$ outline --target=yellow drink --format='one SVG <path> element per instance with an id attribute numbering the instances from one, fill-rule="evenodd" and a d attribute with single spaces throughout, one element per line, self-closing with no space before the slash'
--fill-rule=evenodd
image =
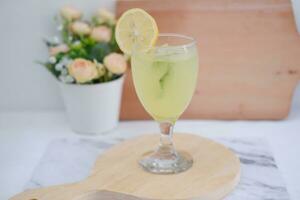
<path id="1" fill-rule="evenodd" d="M 149 51 L 143 51 L 134 52 L 131 59 L 133 79 L 136 91 L 139 98 L 144 107 L 153 118 L 158 121 L 169 121 L 173 123 L 176 121 L 186 108 L 191 99 L 195 89 L 198 71 L 198 59 L 196 47 L 192 46 L 184 48 L 178 48 L 178 46 L 161 46 Z"/>
<path id="2" fill-rule="evenodd" d="M 160 132 L 160 145 L 152 152 L 148 152 L 139 160 L 139 164 L 148 172 L 159 174 L 168 174 L 179 173 L 188 170 L 193 164 L 193 158 L 189 154 L 176 151 L 173 144 L 172 137 L 174 124 L 186 108 L 190 101 L 195 89 L 198 70 L 197 43 L 193 38 L 175 33 L 162 33 L 158 34 L 158 29 L 154 18 L 142 9 L 137 8 L 133 8 L 122 14 L 117 23 L 116 28 L 116 40 L 121 50 L 131 56 L 132 71 L 135 88 L 138 96 L 145 109 L 155 120 L 159 122 Z"/>

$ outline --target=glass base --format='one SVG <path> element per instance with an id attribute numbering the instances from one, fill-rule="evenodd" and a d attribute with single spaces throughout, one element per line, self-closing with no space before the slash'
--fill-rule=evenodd
<path id="1" fill-rule="evenodd" d="M 186 171 L 187 170 L 193 165 L 193 160 L 191 156 L 187 153 L 183 152 L 168 151 L 171 149 L 165 149 L 161 147 L 156 151 L 144 154 L 144 156 L 139 162 L 139 163 L 146 171 L 157 174 L 174 174 Z"/>

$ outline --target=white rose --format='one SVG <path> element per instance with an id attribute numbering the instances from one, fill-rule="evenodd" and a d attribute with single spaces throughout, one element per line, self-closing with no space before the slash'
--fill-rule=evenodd
<path id="1" fill-rule="evenodd" d="M 99 63 L 97 63 L 97 68 L 99 76 L 99 77 L 103 77 L 101 76 L 105 75 L 106 71 L 105 66 L 103 64 Z"/>
<path id="2" fill-rule="evenodd" d="M 82 59 L 83 58 L 78 58 L 68 65 L 68 71 L 71 76 L 75 79 L 77 83 L 85 83 L 93 80 L 99 77 L 98 71 L 96 67 L 96 64 L 88 60 Z"/>
<path id="3" fill-rule="evenodd" d="M 69 75 L 61 75 L 59 76 L 59 80 L 60 80 L 64 83 L 73 83 L 74 82 L 74 78 Z"/>
<path id="4" fill-rule="evenodd" d="M 77 22 L 73 22 L 70 27 L 71 31 L 75 34 L 80 35 L 87 35 L 91 32 L 91 28 L 90 27 L 87 23 L 79 21 L 75 21 Z"/>
<path id="5" fill-rule="evenodd" d="M 76 20 L 81 18 L 82 14 L 79 10 L 71 6 L 65 6 L 61 8 L 60 13 L 63 18 L 69 20 L 69 21 Z"/>
<path id="6" fill-rule="evenodd" d="M 52 47 L 49 48 L 49 54 L 52 56 L 54 56 L 59 53 L 65 53 L 69 51 L 69 47 L 65 44 L 62 44 Z"/>
<path id="7" fill-rule="evenodd" d="M 91 36 L 91 38 L 98 42 L 109 42 L 111 39 L 112 33 L 111 29 L 105 26 L 100 26 L 93 28 L 93 29 L 90 36 Z"/>
<path id="8" fill-rule="evenodd" d="M 54 64 L 58 61 L 57 60 L 55 56 L 50 56 L 48 60 L 50 62 L 48 63 Z"/>
<path id="9" fill-rule="evenodd" d="M 112 53 L 108 55 L 104 58 L 104 64 L 109 71 L 115 74 L 121 74 L 125 72 L 127 68 L 127 63 L 125 57 L 121 54 L 116 53 Z"/>

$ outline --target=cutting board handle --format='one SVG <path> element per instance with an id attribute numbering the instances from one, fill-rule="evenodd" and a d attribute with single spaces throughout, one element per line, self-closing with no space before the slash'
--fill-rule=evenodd
<path id="1" fill-rule="evenodd" d="M 145 200 L 147 199 L 136 197 L 129 195 L 116 192 L 112 192 L 107 190 L 90 190 L 84 191 L 80 186 L 79 188 L 79 183 L 75 184 L 54 186 L 51 187 L 38 189 L 28 190 L 13 197 L 8 200 L 94 200 L 105 199 L 109 199 L 136 200 Z M 78 189 L 74 188 L 78 186 Z"/>
<path id="2" fill-rule="evenodd" d="M 9 200 L 40 200 L 47 199 L 48 194 L 51 194 L 51 196 L 58 196 L 62 191 L 66 191 L 66 192 L 70 189 L 72 185 L 61 185 L 59 186 L 55 186 L 44 188 L 33 189 L 27 190 L 15 196 L 10 198 Z"/>
<path id="3" fill-rule="evenodd" d="M 100 190 L 98 191 L 92 191 L 88 193 L 86 193 L 80 196 L 73 199 L 71 200 L 94 200 L 105 199 L 122 200 L 151 200 L 149 199 L 141 198 L 129 195 L 116 192 L 113 192 L 105 190 Z"/>

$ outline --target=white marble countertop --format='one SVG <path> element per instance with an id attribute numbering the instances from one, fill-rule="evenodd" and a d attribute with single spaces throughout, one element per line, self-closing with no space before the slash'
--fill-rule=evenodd
<path id="1" fill-rule="evenodd" d="M 0 200 L 4 200 L 21 191 L 30 178 L 35 167 L 38 163 L 44 152 L 47 145 L 52 139 L 64 137 L 78 137 L 69 128 L 63 113 L 61 112 L 9 112 L 7 113 L 0 113 L 0 190 Z M 300 200 L 300 161 L 299 157 L 300 151 L 300 106 L 292 105 L 298 107 L 293 109 L 290 115 L 286 120 L 278 121 L 223 121 L 197 120 L 179 121 L 175 127 L 175 131 L 182 132 L 189 132 L 209 137 L 228 137 L 262 137 L 266 139 L 270 146 L 287 187 L 289 193 L 292 200 Z M 154 132 L 158 130 L 155 122 L 145 121 L 133 121 L 129 122 L 121 122 L 119 126 L 112 132 L 118 132 L 118 134 L 127 134 L 149 132 Z M 111 132 L 97 137 L 102 138 L 110 137 Z"/>

